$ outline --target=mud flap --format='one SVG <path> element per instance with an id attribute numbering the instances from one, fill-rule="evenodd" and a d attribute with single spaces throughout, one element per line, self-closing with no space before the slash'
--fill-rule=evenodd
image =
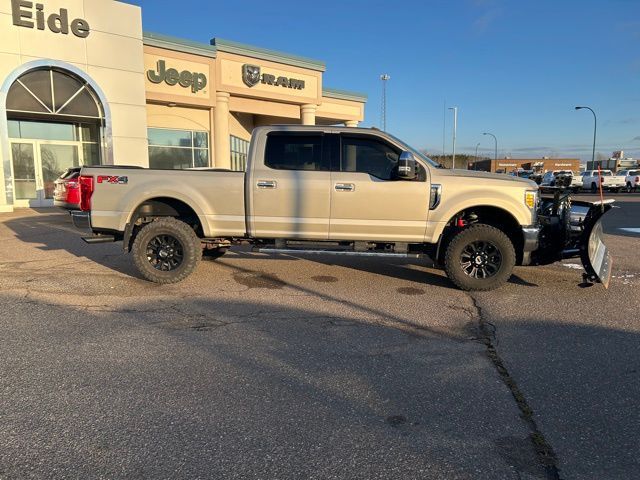
<path id="1" fill-rule="evenodd" d="M 601 282 L 605 288 L 608 288 L 610 282 L 612 270 L 612 258 L 608 248 L 604 242 L 604 235 L 602 225 L 602 218 L 604 214 L 612 208 L 611 203 L 603 203 L 599 202 L 591 205 L 588 212 L 583 221 L 583 231 L 579 242 L 580 256 L 585 272 L 585 280 L 592 282 Z"/>

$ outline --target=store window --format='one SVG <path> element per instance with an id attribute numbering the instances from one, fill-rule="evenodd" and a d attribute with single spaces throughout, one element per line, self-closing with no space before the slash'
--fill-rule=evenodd
<path id="1" fill-rule="evenodd" d="M 250 142 L 241 138 L 231 135 L 230 138 L 231 162 L 231 170 L 238 171 L 246 171 L 246 167 L 248 151 Z"/>
<path id="2" fill-rule="evenodd" d="M 149 162 L 150 168 L 161 169 L 181 169 L 199 167 L 209 167 L 209 133 L 202 131 L 181 130 L 158 128 L 148 128 L 149 152 Z"/>

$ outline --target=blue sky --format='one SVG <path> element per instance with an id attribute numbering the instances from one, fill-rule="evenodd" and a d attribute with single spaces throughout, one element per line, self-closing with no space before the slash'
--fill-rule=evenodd
<path id="1" fill-rule="evenodd" d="M 613 150 L 624 149 L 627 156 L 640 157 L 640 0 L 546 0 L 526 1 L 512 0 L 388 1 L 376 0 L 272 1 L 234 0 L 198 1 L 135 0 L 128 2 L 142 6 L 144 30 L 205 42 L 218 37 L 323 60 L 327 63 L 323 86 L 365 92 L 368 96 L 364 126 L 380 125 L 381 96 L 380 73 L 389 73 L 387 129 L 416 147 L 440 154 L 443 143 L 443 104 L 459 106 L 457 151 L 473 154 L 477 142 L 481 142 L 480 152 L 493 153 L 493 140 L 481 133 L 488 130 L 498 136 L 499 154 L 517 157 L 566 156 L 590 159 L 594 119 L 588 110 L 574 111 L 574 104 L 590 105 L 598 115 L 597 151 L 609 156 Z M 447 111 L 445 132 L 447 153 L 451 152 L 452 113 Z"/>

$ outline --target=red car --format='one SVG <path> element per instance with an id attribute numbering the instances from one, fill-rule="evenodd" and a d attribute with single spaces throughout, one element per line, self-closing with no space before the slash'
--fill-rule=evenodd
<path id="1" fill-rule="evenodd" d="M 66 170 L 54 183 L 54 206 L 69 210 L 80 210 L 80 192 L 78 180 L 81 168 L 79 167 L 74 167 Z"/>

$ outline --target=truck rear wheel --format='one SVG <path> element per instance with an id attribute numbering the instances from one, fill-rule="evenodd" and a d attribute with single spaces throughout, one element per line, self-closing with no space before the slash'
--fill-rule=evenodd
<path id="1" fill-rule="evenodd" d="M 506 282 L 511 275 L 516 261 L 515 249 L 511 241 L 501 230 L 486 224 L 477 224 L 461 230 L 451 241 L 446 249 L 444 266 L 446 274 L 453 283 L 461 289 L 467 291 L 485 291 L 497 288 Z"/>
<path id="2" fill-rule="evenodd" d="M 202 253 L 200 241 L 191 227 L 182 221 L 169 217 L 157 219 L 143 226 L 137 234 L 133 243 L 131 251 L 135 266 L 144 278 L 155 283 L 168 284 L 179 282 L 192 273 L 201 257 Z"/>

